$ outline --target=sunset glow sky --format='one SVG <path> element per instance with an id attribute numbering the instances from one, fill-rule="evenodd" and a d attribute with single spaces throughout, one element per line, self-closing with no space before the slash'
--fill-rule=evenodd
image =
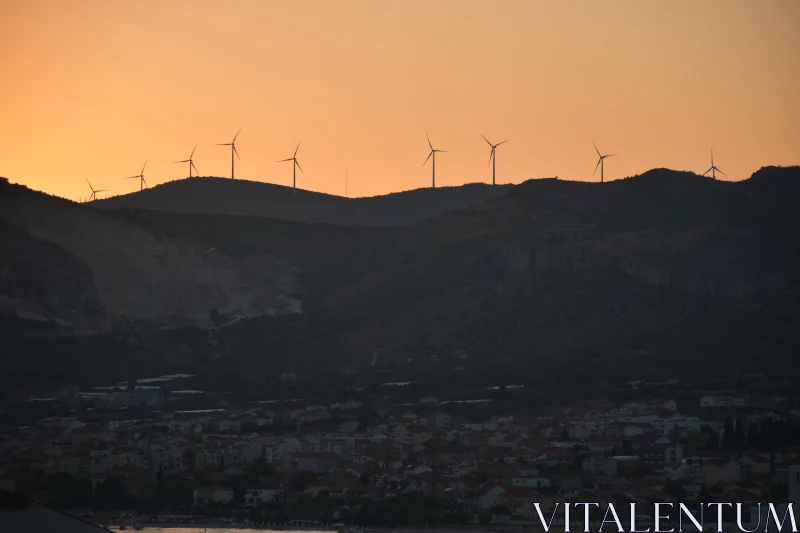
<path id="1" fill-rule="evenodd" d="M 426 132 L 436 147 L 450 152 L 437 155 L 437 186 L 492 180 L 484 134 L 493 142 L 511 139 L 498 149 L 498 183 L 517 183 L 537 176 L 590 181 L 597 158 L 591 143 L 618 156 L 606 160 L 606 180 L 630 176 L 658 166 L 704 173 L 713 144 L 716 164 L 733 180 L 744 179 L 763 165 L 800 165 L 800 1 L 644 0 L 637 1 L 435 0 L 0 0 L 0 175 L 30 187 L 73 199 L 87 195 L 86 177 L 110 196 L 138 190 L 137 180 L 127 180 L 149 160 L 145 176 L 151 186 L 186 176 L 187 167 L 172 161 L 186 159 L 196 143 L 195 162 L 201 175 L 230 176 L 230 148 L 213 144 L 229 142 L 240 127 L 236 177 L 291 186 L 291 164 L 275 162 L 291 156 L 300 139 L 298 187 L 343 195 L 348 167 L 350 196 L 365 196 L 430 186 Z"/>

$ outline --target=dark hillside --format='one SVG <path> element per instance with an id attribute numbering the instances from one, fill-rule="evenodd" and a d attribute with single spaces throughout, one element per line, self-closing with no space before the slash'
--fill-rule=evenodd
<path id="1" fill-rule="evenodd" d="M 492 186 L 479 183 L 433 189 L 425 188 L 373 197 L 349 198 L 298 189 L 294 194 L 291 188 L 267 183 L 219 178 L 200 177 L 169 182 L 145 190 L 93 202 L 93 206 L 106 210 L 130 209 L 189 214 L 247 215 L 313 223 L 327 223 L 349 226 L 402 226 L 448 211 L 483 203 L 505 195 L 511 185 Z"/>
<path id="2" fill-rule="evenodd" d="M 436 387 L 508 379 L 538 387 L 569 375 L 582 384 L 600 376 L 619 378 L 640 373 L 693 377 L 699 365 L 734 373 L 750 365 L 778 370 L 800 347 L 797 319 L 800 306 L 800 168 L 765 167 L 743 182 L 731 183 L 663 169 L 605 184 L 570 182 L 552 179 L 531 180 L 490 201 L 435 215 L 402 227 L 354 227 L 288 221 L 262 217 L 137 211 L 100 211 L 84 206 L 64 213 L 65 220 L 81 220 L 80 228 L 115 227 L 114 239 L 103 241 L 103 252 L 131 248 L 131 240 L 162 251 L 160 255 L 130 255 L 155 284 L 165 266 L 161 257 L 169 251 L 172 284 L 192 274 L 203 277 L 186 285 L 187 295 L 209 290 L 207 280 L 229 279 L 196 304 L 198 311 L 216 304 L 210 326 L 160 328 L 160 322 L 123 321 L 96 340 L 73 337 L 56 341 L 11 335 L 5 340 L 7 369 L 24 369 L 29 377 L 49 359 L 77 369 L 76 361 L 94 361 L 92 371 L 120 381 L 137 361 L 151 369 L 196 370 L 234 383 L 243 379 L 253 387 L 276 386 L 275 376 L 290 368 L 306 386 L 333 380 L 383 381 L 417 379 Z M 8 204 L 18 221 L 40 232 L 30 257 L 41 282 L 60 279 L 44 267 L 46 260 L 85 262 L 94 278 L 107 267 L 95 258 L 92 243 L 52 228 L 38 203 L 22 197 Z M 240 316 L 233 302 L 261 290 L 272 306 L 288 306 L 292 314 L 260 313 L 259 303 L 250 302 L 251 315 Z M 7 301 L 15 294 L 8 286 L 21 276 L 19 265 L 5 259 L 3 272 L 16 272 L 6 285 Z M 80 305 L 77 300 L 56 311 L 35 299 L 27 304 L 63 314 Z M 126 277 L 116 277 L 115 293 L 130 298 Z M 7 227 L 8 244 L 25 242 L 24 233 Z M 108 356 L 84 355 L 99 346 Z M 107 287 L 97 293 L 114 304 Z M 59 247 L 70 246 L 72 256 L 64 256 Z"/>

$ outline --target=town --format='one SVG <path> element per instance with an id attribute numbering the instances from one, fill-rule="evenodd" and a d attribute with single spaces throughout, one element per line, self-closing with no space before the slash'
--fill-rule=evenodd
<path id="1" fill-rule="evenodd" d="M 456 402 L 425 395 L 414 402 L 394 403 L 394 393 L 414 385 L 410 382 L 383 383 L 384 396 L 325 403 L 296 399 L 236 402 L 232 395 L 183 388 L 194 376 L 175 374 L 82 391 L 76 387 L 61 387 L 48 397 L 8 398 L 0 412 L 4 425 L 0 434 L 0 488 L 27 494 L 37 501 L 101 523 L 128 518 L 144 523 L 228 523 L 363 526 L 453 526 L 486 525 L 527 527 L 539 523 L 535 503 L 552 510 L 560 502 L 596 501 L 623 505 L 636 504 L 733 501 L 755 506 L 760 502 L 797 502 L 800 493 L 800 413 L 795 396 L 705 394 L 690 404 L 646 391 L 646 383 L 627 382 L 632 399 L 588 398 L 505 413 L 498 412 L 492 394 L 525 394 L 523 385 L 487 387 L 485 399 Z"/>

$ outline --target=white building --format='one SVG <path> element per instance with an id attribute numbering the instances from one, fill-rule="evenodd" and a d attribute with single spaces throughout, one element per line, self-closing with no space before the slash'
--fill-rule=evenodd
<path id="1" fill-rule="evenodd" d="M 255 507 L 272 501 L 281 493 L 281 489 L 270 485 L 260 485 L 246 490 L 245 495 L 245 504 L 251 507 Z"/>
<path id="2" fill-rule="evenodd" d="M 233 490 L 227 487 L 216 485 L 208 485 L 195 489 L 194 494 L 194 505 L 224 504 L 233 500 Z"/>

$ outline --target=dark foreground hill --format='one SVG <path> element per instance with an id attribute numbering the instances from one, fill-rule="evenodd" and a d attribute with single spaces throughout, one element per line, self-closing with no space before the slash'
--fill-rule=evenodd
<path id="1" fill-rule="evenodd" d="M 250 215 L 313 223 L 328 223 L 340 225 L 391 226 L 407 225 L 446 211 L 473 206 L 503 196 L 512 187 L 508 185 L 493 186 L 479 183 L 433 189 L 427 188 L 373 197 L 349 198 L 298 189 L 296 193 L 289 187 L 253 181 L 203 177 L 168 182 L 145 190 L 93 202 L 93 206 L 106 210 L 130 209 L 192 214 Z"/>
<path id="2" fill-rule="evenodd" d="M 327 383 L 355 375 L 375 380 L 438 379 L 447 386 L 468 379 L 487 381 L 506 378 L 539 386 L 552 379 L 597 382 L 624 375 L 660 380 L 668 376 L 727 376 L 743 369 L 785 372 L 800 346 L 800 233 L 800 167 L 766 167 L 744 182 L 730 183 L 663 169 L 605 184 L 542 180 L 527 181 L 489 203 L 442 214 L 405 227 L 360 228 L 298 223 L 258 217 L 126 211 L 102 212 L 83 206 L 74 207 L 94 224 L 113 225 L 121 234 L 96 246 L 105 251 L 131 248 L 127 235 L 144 234 L 177 250 L 166 263 L 188 260 L 207 251 L 216 258 L 177 267 L 169 275 L 190 293 L 216 294 L 215 299 L 195 300 L 193 327 L 162 314 L 126 321 L 124 309 L 115 308 L 115 322 L 100 334 L 76 336 L 62 322 L 79 316 L 104 313 L 102 301 L 110 296 L 91 279 L 105 263 L 87 261 L 91 244 L 69 246 L 69 256 L 59 251 L 63 234 L 37 229 L 51 216 L 37 194 L 12 190 L 9 205 L 29 205 L 27 215 L 8 220 L 3 240 L 13 237 L 39 277 L 27 280 L 34 287 L 47 282 L 48 292 L 26 291 L 27 306 L 40 314 L 61 312 L 59 326 L 31 328 L 29 319 L 18 313 L 7 319 L 1 373 L 21 380 L 44 375 L 120 379 L 145 372 L 195 370 L 241 387 L 262 388 L 288 369 L 305 379 Z M 242 309 L 231 295 L 264 286 L 281 287 L 289 301 L 286 314 L 259 312 L 258 304 Z M 4 258 L 0 270 L 18 281 L 4 284 L 7 303 L 22 297 L 13 288 L 24 275 L 18 259 Z M 130 274 L 163 270 L 163 260 L 152 254 L 130 267 Z M 207 286 L 223 266 L 229 281 L 215 289 Z M 253 258 L 274 266 L 254 279 Z M 59 274 L 55 265 L 81 265 L 72 277 Z M 117 294 L 125 295 L 127 276 L 119 276 Z M 76 293 L 91 294 L 99 294 L 78 305 Z M 173 305 L 177 314 L 187 297 L 176 296 Z M 205 322 L 200 314 L 216 301 Z M 206 273 L 200 282 L 193 277 L 198 269 Z M 20 229 L 33 232 L 32 239 L 20 235 Z"/>

